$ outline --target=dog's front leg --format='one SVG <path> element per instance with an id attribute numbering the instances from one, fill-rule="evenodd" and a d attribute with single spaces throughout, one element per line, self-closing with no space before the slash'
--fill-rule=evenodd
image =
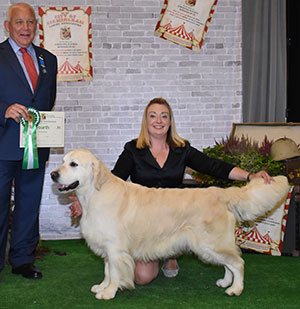
<path id="1" fill-rule="evenodd" d="M 123 250 L 121 251 L 115 251 L 111 252 L 108 256 L 108 260 L 105 268 L 107 275 L 103 282 L 108 282 L 108 285 L 102 290 L 95 288 L 96 294 L 96 299 L 110 299 L 114 298 L 118 289 L 128 288 L 126 289 L 134 289 L 134 269 L 135 265 L 134 261 L 128 252 Z M 105 286 L 101 284 L 100 286 Z M 108 278 L 108 280 L 105 279 Z"/>
<path id="2" fill-rule="evenodd" d="M 95 284 L 97 285 L 92 286 L 91 291 L 96 294 L 102 291 L 108 286 L 110 281 L 109 266 L 108 262 L 105 258 L 104 276 L 104 280 L 99 284 Z"/>
<path id="3" fill-rule="evenodd" d="M 92 287 L 92 291 L 96 293 L 96 298 L 99 299 L 109 300 L 114 298 L 118 289 L 120 286 L 120 277 L 117 265 L 117 261 L 113 261 L 109 260 L 109 261 L 105 263 L 105 278 L 103 282 L 99 285 L 97 287 L 97 285 Z"/>

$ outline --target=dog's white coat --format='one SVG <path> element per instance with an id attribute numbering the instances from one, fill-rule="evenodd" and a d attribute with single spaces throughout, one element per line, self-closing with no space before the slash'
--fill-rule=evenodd
<path id="1" fill-rule="evenodd" d="M 80 225 L 82 234 L 92 251 L 105 259 L 105 277 L 102 283 L 93 286 L 92 290 L 98 299 L 114 299 L 117 290 L 125 288 L 130 289 L 134 288 L 134 273 L 135 261 L 148 261 L 166 258 L 185 252 L 194 252 L 202 261 L 225 266 L 225 277 L 217 281 L 217 285 L 226 289 L 227 295 L 240 295 L 243 290 L 244 262 L 240 255 L 240 251 L 235 242 L 235 226 L 236 220 L 240 221 L 253 220 L 282 203 L 286 197 L 289 187 L 286 176 L 276 176 L 270 184 L 264 184 L 263 179 L 253 179 L 249 184 L 242 188 L 233 187 L 225 189 L 213 187 L 208 188 L 164 189 L 149 188 L 121 180 L 110 172 L 108 168 L 87 149 L 76 149 L 65 155 L 63 165 L 56 170 L 59 176 L 56 182 L 67 186 L 78 180 L 80 184 L 75 190 L 83 209 Z"/>

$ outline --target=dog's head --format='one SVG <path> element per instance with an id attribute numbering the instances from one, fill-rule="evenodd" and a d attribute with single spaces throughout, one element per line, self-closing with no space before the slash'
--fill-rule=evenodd
<path id="1" fill-rule="evenodd" d="M 57 169 L 51 173 L 51 177 L 53 181 L 59 184 L 58 190 L 62 192 L 69 192 L 77 190 L 80 188 L 87 188 L 93 186 L 99 190 L 101 186 L 106 180 L 105 174 L 106 176 L 107 171 L 105 171 L 106 167 L 104 165 L 100 160 L 96 158 L 92 152 L 87 149 L 77 149 L 72 151 L 71 151 L 64 156 L 62 166 Z"/>

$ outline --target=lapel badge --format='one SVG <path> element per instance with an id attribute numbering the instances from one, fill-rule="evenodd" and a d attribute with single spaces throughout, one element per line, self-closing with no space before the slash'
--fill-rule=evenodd
<path id="1" fill-rule="evenodd" d="M 42 72 L 45 74 L 47 73 L 47 72 L 43 56 L 41 53 L 38 58 L 39 59 L 39 63 L 41 67 Z"/>

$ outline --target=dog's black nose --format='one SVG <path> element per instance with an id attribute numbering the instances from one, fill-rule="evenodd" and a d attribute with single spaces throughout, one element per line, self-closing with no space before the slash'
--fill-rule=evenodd
<path id="1" fill-rule="evenodd" d="M 52 171 L 54 172 L 50 172 L 52 173 L 50 174 L 53 181 L 57 181 L 57 180 L 59 177 L 59 173 L 56 171 Z"/>

